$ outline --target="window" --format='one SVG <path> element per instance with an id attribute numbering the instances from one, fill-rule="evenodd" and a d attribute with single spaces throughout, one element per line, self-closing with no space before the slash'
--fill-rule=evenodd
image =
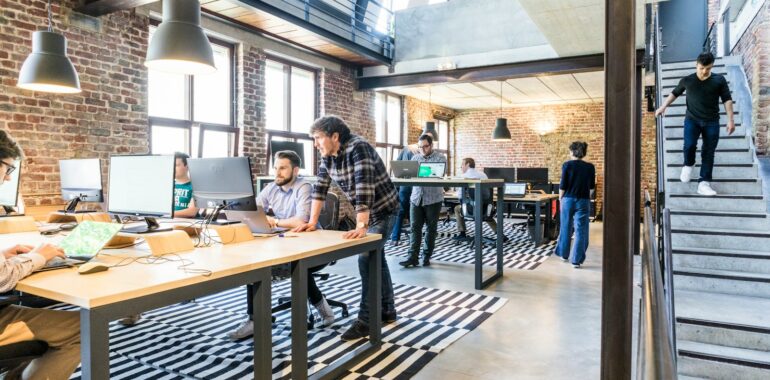
<path id="1" fill-rule="evenodd" d="M 234 46 L 228 43 L 210 38 L 217 70 L 214 74 L 201 76 L 192 76 L 148 70 L 148 110 L 150 127 L 150 145 L 152 154 L 168 154 L 178 151 L 187 153 L 194 157 L 222 157 L 233 156 L 237 152 L 238 132 L 235 125 L 234 88 Z M 155 31 L 157 22 L 153 21 L 150 30 L 150 39 Z"/>
<path id="2" fill-rule="evenodd" d="M 265 79 L 266 92 L 265 111 L 268 147 L 268 173 L 274 174 L 273 164 L 272 160 L 274 153 L 269 150 L 271 140 L 300 142 L 304 145 L 305 167 L 299 172 L 304 175 L 312 175 L 316 172 L 317 160 L 316 151 L 313 146 L 313 142 L 309 135 L 311 125 L 317 116 L 316 104 L 317 80 L 317 72 L 311 68 L 269 57 L 266 62 Z"/>
<path id="3" fill-rule="evenodd" d="M 402 108 L 402 101 L 401 97 L 386 93 L 377 93 L 375 102 L 376 149 L 389 171 L 390 161 L 398 158 L 398 155 L 403 147 Z"/>
<path id="4" fill-rule="evenodd" d="M 452 162 L 450 155 L 450 130 L 449 121 L 437 119 L 436 122 L 436 127 L 438 135 L 438 140 L 434 142 L 434 150 L 441 153 L 445 155 L 448 163 Z M 451 170 L 451 165 L 448 165 L 447 171 L 449 175 Z"/>

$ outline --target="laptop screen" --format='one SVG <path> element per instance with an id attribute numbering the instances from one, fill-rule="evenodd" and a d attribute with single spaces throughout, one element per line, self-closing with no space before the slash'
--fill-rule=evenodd
<path id="1" fill-rule="evenodd" d="M 522 196 L 526 194 L 527 184 L 525 183 L 506 183 L 505 186 L 505 195 L 509 195 Z"/>
<path id="2" fill-rule="evenodd" d="M 94 257 L 114 235 L 122 229 L 122 224 L 87 221 L 83 221 L 67 236 L 58 244 L 68 257 Z"/>
<path id="3" fill-rule="evenodd" d="M 421 162 L 419 168 L 418 177 L 441 177 L 444 175 L 446 164 L 445 162 Z"/>

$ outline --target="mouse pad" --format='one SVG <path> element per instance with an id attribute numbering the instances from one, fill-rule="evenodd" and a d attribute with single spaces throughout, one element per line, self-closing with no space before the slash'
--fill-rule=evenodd
<path id="1" fill-rule="evenodd" d="M 66 237 L 58 244 L 68 257 L 84 257 L 89 258 L 95 256 L 114 235 L 122 228 L 122 224 L 87 221 L 83 221 Z"/>

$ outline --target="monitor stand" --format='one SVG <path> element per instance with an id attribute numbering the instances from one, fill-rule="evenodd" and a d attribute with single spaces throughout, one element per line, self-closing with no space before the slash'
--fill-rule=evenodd
<path id="1" fill-rule="evenodd" d="M 219 216 L 221 211 L 222 210 L 226 207 L 228 207 L 224 204 L 217 206 L 212 213 L 209 219 L 209 224 L 214 225 L 228 225 L 233 224 L 240 223 L 240 221 L 233 221 L 225 219 L 218 219 Z"/>
<path id="2" fill-rule="evenodd" d="M 0 215 L 0 219 L 2 217 L 5 217 L 24 216 L 24 214 L 17 213 L 16 209 L 14 207 L 10 206 L 3 205 L 2 208 L 4 212 L 4 214 Z"/>
<path id="3" fill-rule="evenodd" d="M 169 227 L 165 228 L 160 228 L 160 225 L 157 221 L 155 217 L 144 217 L 147 226 L 141 226 L 126 228 L 125 227 L 119 232 L 128 233 L 141 234 L 158 232 L 169 231 L 173 228 Z"/>
<path id="4" fill-rule="evenodd" d="M 62 212 L 66 214 L 79 213 L 91 213 L 96 211 L 90 210 L 77 210 L 78 205 L 81 201 L 81 197 L 79 196 L 77 197 L 72 199 L 66 206 L 64 210 L 59 210 L 59 212 Z"/>

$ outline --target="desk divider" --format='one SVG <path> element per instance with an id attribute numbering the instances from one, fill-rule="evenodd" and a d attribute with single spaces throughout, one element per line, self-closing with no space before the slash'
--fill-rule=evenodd
<path id="1" fill-rule="evenodd" d="M 47 219 L 47 223 L 73 223 L 71 222 L 79 223 L 83 221 L 108 222 L 108 223 L 112 221 L 109 214 L 103 212 L 83 213 L 66 213 L 59 211 L 49 212 Z"/>
<path id="2" fill-rule="evenodd" d="M 237 243 L 254 240 L 254 237 L 249 227 L 245 224 L 241 223 L 225 225 L 209 225 L 209 228 L 215 230 L 219 236 L 220 240 L 223 245 Z"/>
<path id="3" fill-rule="evenodd" d="M 0 218 L 0 234 L 18 233 L 25 232 L 37 232 L 38 228 L 33 217 L 29 216 L 9 216 L 7 217 Z"/>
<path id="4" fill-rule="evenodd" d="M 149 247 L 152 255 L 156 256 L 193 250 L 195 248 L 193 242 L 185 231 L 177 230 L 173 230 L 171 231 L 145 234 L 143 236 Z"/>

